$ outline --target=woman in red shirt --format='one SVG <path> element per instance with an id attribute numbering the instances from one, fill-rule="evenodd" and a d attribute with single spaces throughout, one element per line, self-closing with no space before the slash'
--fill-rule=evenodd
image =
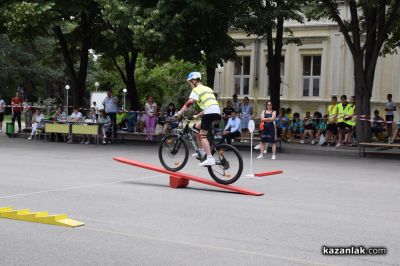
<path id="1" fill-rule="evenodd" d="M 21 131 L 21 115 L 23 99 L 20 97 L 20 93 L 18 91 L 15 98 L 14 96 L 12 99 L 12 103 L 11 101 L 12 109 L 12 123 L 15 123 L 16 118 L 18 123 L 18 129 L 19 127 L 18 133 L 22 132 Z"/>

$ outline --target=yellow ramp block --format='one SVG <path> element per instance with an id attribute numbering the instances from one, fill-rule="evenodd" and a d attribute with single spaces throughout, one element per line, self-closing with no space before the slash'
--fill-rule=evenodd
<path id="1" fill-rule="evenodd" d="M 73 220 L 68 218 L 67 214 L 50 215 L 46 212 L 32 212 L 28 209 L 18 210 L 13 210 L 12 207 L 0 207 L 0 218 L 3 218 L 15 220 L 40 223 L 59 226 L 72 227 L 82 226 L 85 224 L 79 221 Z"/>
<path id="2" fill-rule="evenodd" d="M 11 206 L 8 206 L 4 207 L 0 207 L 0 213 L 5 212 L 7 212 L 12 211 L 12 207 Z"/>

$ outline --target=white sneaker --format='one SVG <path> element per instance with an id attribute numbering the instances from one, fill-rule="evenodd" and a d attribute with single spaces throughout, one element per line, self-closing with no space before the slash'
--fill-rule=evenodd
<path id="1" fill-rule="evenodd" d="M 87 140 L 84 144 L 88 145 L 89 144 L 91 143 L 88 141 Z"/>
<path id="2" fill-rule="evenodd" d="M 304 144 L 304 140 L 301 140 L 300 143 L 303 144 Z"/>
<path id="3" fill-rule="evenodd" d="M 256 145 L 254 148 L 255 150 L 259 150 L 260 148 L 260 144 Z"/>
<path id="4" fill-rule="evenodd" d="M 311 145 L 315 145 L 315 141 L 313 140 L 312 139 Z"/>
<path id="5" fill-rule="evenodd" d="M 261 154 L 256 158 L 259 159 L 263 159 L 264 158 L 263 154 Z"/>
<path id="6" fill-rule="evenodd" d="M 268 148 L 264 149 L 263 153 L 266 154 L 267 154 L 267 149 Z"/>
<path id="7" fill-rule="evenodd" d="M 32 136 L 31 135 L 28 139 L 28 140 L 32 140 Z"/>
<path id="8" fill-rule="evenodd" d="M 199 166 L 211 166 L 216 164 L 215 162 L 215 158 L 213 157 L 209 158 L 206 159 L 206 160 L 199 164 Z"/>
<path id="9" fill-rule="evenodd" d="M 272 159 L 271 157 L 272 160 L 276 160 L 276 155 L 272 155 Z"/>
<path id="10" fill-rule="evenodd" d="M 341 145 L 339 142 L 336 146 L 336 147 L 340 147 Z"/>
<path id="11" fill-rule="evenodd" d="M 80 143 L 80 144 L 84 144 L 85 142 L 83 139 Z"/>

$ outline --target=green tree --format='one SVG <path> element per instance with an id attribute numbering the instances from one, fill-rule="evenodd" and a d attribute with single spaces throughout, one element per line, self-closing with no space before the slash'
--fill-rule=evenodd
<path id="1" fill-rule="evenodd" d="M 94 0 L 86 0 L 82 1 L 78 0 L 64 1 L 47 0 L 39 1 L 17 1 L 5 0 L 0 5 L 0 11 L 3 23 L 9 37 L 15 40 L 20 40 L 24 41 L 31 40 L 38 36 L 55 36 L 59 44 L 59 48 L 64 59 L 65 66 L 71 83 L 72 91 L 72 102 L 76 105 L 83 105 L 85 93 L 87 73 L 89 61 L 89 51 L 97 29 L 96 26 L 102 23 L 98 2 Z"/>
<path id="2" fill-rule="evenodd" d="M 236 56 L 235 48 L 240 45 L 228 35 L 228 30 L 232 25 L 234 17 L 234 12 L 240 5 L 240 1 L 234 0 L 210 1 L 212 0 L 172 0 L 170 1 L 163 1 L 160 5 L 160 11 L 163 17 L 168 18 L 168 23 L 164 26 L 164 30 L 169 38 L 165 42 L 164 50 L 167 54 L 172 51 L 176 58 L 192 62 L 197 64 L 204 62 L 206 67 L 207 79 L 207 84 L 213 87 L 215 71 L 215 68 L 224 61 L 233 60 Z"/>
<path id="3" fill-rule="evenodd" d="M 371 0 L 348 0 L 344 1 L 326 0 L 312 0 L 310 3 L 307 16 L 314 19 L 327 18 L 337 22 L 351 53 L 354 61 L 354 73 L 356 104 L 356 114 L 371 116 L 370 103 L 375 75 L 376 64 L 379 56 L 395 52 L 400 43 L 400 21 L 398 18 L 400 14 L 400 1 L 396 0 L 381 0 L 377 1 Z M 369 121 L 358 120 L 356 128 L 357 137 L 359 141 L 369 141 L 371 138 L 371 126 Z M 346 17 L 341 12 L 343 5 L 348 5 L 350 12 L 350 17 Z"/>
<path id="4" fill-rule="evenodd" d="M 107 0 L 100 0 L 99 2 L 101 7 L 102 17 L 105 22 L 98 40 L 94 44 L 95 51 L 102 55 L 101 61 L 103 65 L 113 65 L 116 69 L 124 84 L 128 91 L 128 97 L 130 105 L 135 109 L 139 109 L 139 97 L 136 85 L 135 74 L 138 57 L 140 52 L 144 53 L 158 43 L 163 40 L 163 34 L 159 26 L 162 19 L 159 15 L 160 14 L 157 8 L 157 1 L 137 1 Z"/>
<path id="5" fill-rule="evenodd" d="M 27 96 L 32 100 L 44 95 L 61 100 L 63 95 L 63 90 L 59 90 L 65 82 L 65 75 L 62 63 L 62 58 L 55 53 L 53 48 L 55 44 L 54 38 L 36 38 L 29 42 L 19 43 L 11 42 L 6 35 L 0 34 L 0 75 L 1 93 L 7 98 L 13 96 L 17 87 L 22 86 Z"/>
<path id="6" fill-rule="evenodd" d="M 276 110 L 279 110 L 280 106 L 280 90 L 282 81 L 280 72 L 281 66 L 282 49 L 284 44 L 284 36 L 285 30 L 291 36 L 286 43 L 293 42 L 299 43 L 298 40 L 292 37 L 292 33 L 289 28 L 284 28 L 285 21 L 292 20 L 303 22 L 302 9 L 304 1 L 294 0 L 286 0 L 264 1 L 261 0 L 257 1 L 246 1 L 242 8 L 238 10 L 236 18 L 235 26 L 244 29 L 247 33 L 252 34 L 266 38 L 267 46 L 267 65 L 270 96 L 273 105 Z"/>

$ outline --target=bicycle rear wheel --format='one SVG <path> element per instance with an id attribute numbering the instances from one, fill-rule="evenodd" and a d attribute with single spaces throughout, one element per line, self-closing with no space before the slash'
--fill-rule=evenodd
<path id="1" fill-rule="evenodd" d="M 159 146 L 159 152 L 158 150 L 159 159 L 164 168 L 170 171 L 178 171 L 182 169 L 186 164 L 188 160 L 189 155 L 189 151 L 187 145 L 183 139 L 178 135 L 173 134 L 167 136 L 163 138 Z"/>
<path id="2" fill-rule="evenodd" d="M 216 165 L 208 166 L 208 171 L 212 178 L 217 182 L 221 184 L 231 184 L 237 181 L 240 177 L 242 173 L 243 169 L 243 160 L 238 150 L 234 147 L 230 145 L 226 144 L 219 144 L 212 150 L 212 154 L 216 161 Z"/>

